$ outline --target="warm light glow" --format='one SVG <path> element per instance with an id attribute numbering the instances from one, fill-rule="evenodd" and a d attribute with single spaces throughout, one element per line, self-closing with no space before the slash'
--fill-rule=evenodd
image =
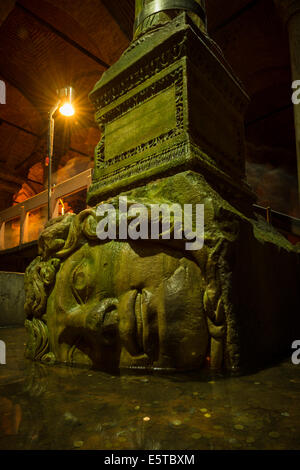
<path id="1" fill-rule="evenodd" d="M 61 205 L 61 214 L 62 216 L 65 215 L 65 207 L 64 203 L 62 199 L 59 199 L 59 201 Z"/>
<path id="2" fill-rule="evenodd" d="M 74 107 L 69 103 L 66 103 L 62 105 L 59 110 L 62 115 L 68 117 L 73 116 L 75 113 Z"/>

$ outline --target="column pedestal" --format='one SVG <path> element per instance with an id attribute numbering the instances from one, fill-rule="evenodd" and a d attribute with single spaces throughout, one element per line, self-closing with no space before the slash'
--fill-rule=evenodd
<path id="1" fill-rule="evenodd" d="M 93 182 L 87 195 L 90 208 L 75 216 L 68 215 L 48 223 L 39 240 L 39 257 L 28 267 L 25 278 L 27 327 L 30 335 L 26 351 L 27 357 L 45 362 L 57 361 L 68 364 L 90 364 L 102 370 L 121 369 L 184 370 L 205 368 L 235 370 L 264 365 L 290 352 L 292 342 L 300 336 L 299 254 L 296 249 L 268 223 L 253 213 L 253 195 L 245 180 L 244 115 L 248 99 L 240 83 L 218 49 L 185 11 L 163 26 L 147 31 L 133 42 L 117 63 L 112 66 L 95 86 L 90 96 L 96 108 L 96 118 L 103 135 L 96 149 Z M 189 229 L 199 226 L 194 217 L 200 207 L 204 210 L 204 244 L 190 250 L 178 232 L 178 222 L 191 207 L 194 215 Z M 99 235 L 101 230 L 103 202 L 108 202 L 117 226 L 104 241 Z M 160 209 L 157 238 L 148 229 L 154 206 Z M 149 235 L 144 237 L 131 209 L 139 212 L 141 205 Z M 169 210 L 169 234 L 164 226 L 165 209 Z M 127 235 L 128 224 L 138 232 L 134 238 Z M 124 197 L 128 206 L 123 212 Z"/>

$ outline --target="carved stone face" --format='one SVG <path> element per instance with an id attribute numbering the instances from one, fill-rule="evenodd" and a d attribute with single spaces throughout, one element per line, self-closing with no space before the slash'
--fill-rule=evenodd
<path id="1" fill-rule="evenodd" d="M 47 322 L 49 331 L 50 349 L 55 355 L 58 362 L 92 364 L 102 369 L 137 367 L 186 369 L 199 368 L 205 359 L 208 343 L 208 332 L 202 304 L 202 280 L 200 271 L 194 261 L 183 257 L 181 252 L 160 250 L 158 245 L 132 244 L 113 241 L 105 244 L 97 244 L 93 246 L 87 243 L 70 256 L 62 265 L 57 274 L 55 286 L 48 300 L 47 309 Z"/>

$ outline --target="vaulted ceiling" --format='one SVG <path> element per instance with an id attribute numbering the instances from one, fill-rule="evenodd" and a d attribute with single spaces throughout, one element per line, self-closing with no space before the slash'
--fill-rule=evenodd
<path id="1" fill-rule="evenodd" d="M 63 151 L 57 153 L 57 167 L 72 159 L 80 161 L 82 167 L 91 165 L 94 148 L 98 141 L 100 134 L 94 122 L 94 112 L 87 95 L 105 70 L 118 59 L 128 45 L 132 35 L 134 16 L 134 0 L 31 0 L 2 0 L 0 4 L 0 79 L 5 81 L 7 89 L 6 105 L 0 105 L 0 210 L 11 205 L 21 187 L 28 197 L 42 190 L 44 179 L 42 171 L 46 155 L 47 114 L 56 99 L 56 90 L 68 84 L 74 85 L 79 112 L 67 132 L 61 122 L 61 128 L 64 141 Z M 272 0 L 207 0 L 208 29 L 211 36 L 222 48 L 226 57 L 245 86 L 251 98 L 251 102 L 246 118 L 246 132 L 248 144 L 249 177 L 255 187 L 261 167 L 290 174 L 295 186 L 296 161 L 293 114 L 290 95 L 291 83 L 288 37 Z M 269 192 L 258 186 L 254 189 L 259 193 L 261 202 L 275 201 L 276 208 L 296 215 L 295 202 L 291 193 L 285 200 L 286 207 L 280 207 L 280 201 L 271 187 Z M 284 190 L 280 188 L 281 199 Z"/>

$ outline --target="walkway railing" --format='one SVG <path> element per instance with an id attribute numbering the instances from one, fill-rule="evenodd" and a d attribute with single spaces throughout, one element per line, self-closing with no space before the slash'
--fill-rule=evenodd
<path id="1" fill-rule="evenodd" d="M 47 220 L 47 190 L 16 205 L 8 208 L 0 212 L 0 251 L 18 247 L 22 247 L 26 244 L 37 240 Z M 53 187 L 51 201 L 51 213 L 53 218 L 59 216 L 59 207 L 62 201 L 71 196 L 76 198 L 76 194 L 88 189 L 91 183 L 92 171 L 93 170 L 89 169 Z M 255 211 L 266 217 L 269 222 L 285 234 L 290 234 L 300 239 L 300 220 L 278 212 L 255 205 Z"/>
<path id="2" fill-rule="evenodd" d="M 43 191 L 33 197 L 0 212 L 0 250 L 4 250 L 23 245 L 30 242 L 37 240 L 47 220 L 47 191 Z M 91 168 L 53 187 L 51 201 L 51 213 L 53 218 L 59 216 L 59 206 L 64 199 L 88 188 L 91 183 Z"/>
<path id="3" fill-rule="evenodd" d="M 300 239 L 300 219 L 272 210 L 269 208 L 265 208 L 258 205 L 254 205 L 255 211 L 265 217 L 267 221 L 271 224 L 277 229 L 285 234 L 289 234 L 294 236 Z"/>

